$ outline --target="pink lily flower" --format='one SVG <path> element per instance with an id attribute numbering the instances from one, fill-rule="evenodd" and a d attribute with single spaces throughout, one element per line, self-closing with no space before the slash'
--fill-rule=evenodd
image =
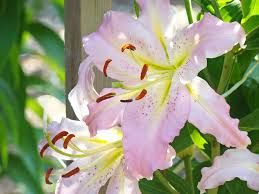
<path id="1" fill-rule="evenodd" d="M 237 177 L 242 180 L 247 182 L 247 186 L 255 191 L 259 191 L 259 155 L 253 153 L 246 149 L 229 149 L 221 156 L 216 157 L 212 166 L 210 167 L 206 167 L 202 169 L 202 178 L 198 185 L 199 190 L 203 193 L 205 193 L 205 190 L 214 188 L 224 184 L 227 181 L 231 181 Z"/>
<path id="2" fill-rule="evenodd" d="M 138 185 L 138 181 L 128 175 L 126 166 L 125 165 L 122 144 L 122 135 L 119 128 L 115 128 L 108 130 L 99 132 L 96 136 L 91 138 L 87 128 L 84 122 L 70 120 L 65 118 L 59 123 L 53 122 L 49 125 L 47 134 L 46 136 L 47 140 L 43 140 L 40 145 L 40 155 L 46 157 L 52 157 L 60 161 L 66 160 L 73 161 L 71 164 L 60 169 L 55 170 L 52 168 L 48 169 L 45 176 L 45 183 L 50 184 L 57 181 L 55 194 L 98 194 L 101 187 L 105 185 L 109 179 L 106 194 L 113 194 L 125 193 L 134 194 L 141 194 Z"/>
<path id="3" fill-rule="evenodd" d="M 186 27 L 175 34 L 172 26 L 173 13 L 170 8 L 170 0 L 138 0 L 141 10 L 141 15 L 137 20 L 125 13 L 111 11 L 106 14 L 103 22 L 98 31 L 86 36 L 83 40 L 85 50 L 89 57 L 82 64 L 79 71 L 79 82 L 70 94 L 70 98 L 79 103 L 72 106 L 87 110 L 84 119 L 90 130 L 92 135 L 95 135 L 97 130 L 109 128 L 120 124 L 124 135 L 123 142 L 126 163 L 132 175 L 137 178 L 152 177 L 153 172 L 158 169 L 165 169 L 172 165 L 172 159 L 175 153 L 171 148 L 169 144 L 180 132 L 187 120 L 196 126 L 201 132 L 214 135 L 220 143 L 230 147 L 245 148 L 250 142 L 246 132 L 240 131 L 238 127 L 239 119 L 231 119 L 229 112 L 230 108 L 223 97 L 219 95 L 209 86 L 207 82 L 197 76 L 200 71 L 206 67 L 206 58 L 213 58 L 221 55 L 232 49 L 234 45 L 239 44 L 243 48 L 245 41 L 245 34 L 241 26 L 236 22 L 226 23 L 209 14 L 205 14 L 202 20 Z M 98 97 L 93 88 L 93 66 L 95 66 L 106 75 L 123 83 L 122 89 L 104 89 Z M 87 93 L 94 94 L 90 100 Z"/>

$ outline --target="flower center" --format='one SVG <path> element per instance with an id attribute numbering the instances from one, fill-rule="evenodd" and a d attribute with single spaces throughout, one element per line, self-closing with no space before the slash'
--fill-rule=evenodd
<path id="1" fill-rule="evenodd" d="M 160 81 L 169 80 L 171 80 L 175 71 L 176 70 L 174 66 L 162 65 L 156 64 L 149 60 L 150 59 L 146 59 L 143 57 L 134 52 L 138 49 L 133 45 L 131 44 L 126 44 L 121 47 L 121 52 L 126 52 L 127 49 L 137 64 L 143 64 L 140 74 L 139 78 L 140 80 L 139 85 L 135 86 L 132 87 L 123 85 L 122 88 L 128 91 L 122 94 L 108 93 L 104 95 L 97 98 L 96 101 L 98 103 L 114 97 L 118 97 L 120 102 L 125 103 L 129 103 L 134 101 L 135 100 L 140 100 L 144 98 L 147 94 L 147 87 Z M 107 72 L 110 65 L 112 65 L 112 59 L 107 59 L 104 64 L 103 68 L 103 72 L 106 77 L 108 74 Z M 129 96 L 129 99 L 124 97 Z"/>
<path id="2" fill-rule="evenodd" d="M 106 140 L 104 144 L 102 140 L 102 139 L 95 138 L 95 142 L 90 138 L 88 138 L 88 143 L 93 144 L 101 144 L 100 146 L 96 146 L 93 148 L 84 150 L 79 147 L 76 143 L 78 143 L 77 138 L 81 139 L 81 137 L 77 137 L 73 134 L 70 134 L 66 131 L 62 131 L 56 135 L 51 139 L 50 134 L 46 134 L 47 143 L 43 146 L 40 152 L 42 158 L 44 154 L 47 149 L 51 149 L 55 151 L 57 153 L 64 156 L 68 157 L 72 160 L 80 158 L 84 158 L 97 154 L 97 155 L 103 152 L 115 152 L 119 154 L 118 156 L 119 156 L 123 155 L 122 146 L 122 141 L 120 140 L 108 143 L 107 144 Z M 62 171 L 58 174 L 61 174 L 62 178 L 68 178 L 74 175 L 79 173 L 79 172 L 87 170 L 92 164 L 91 165 L 86 167 L 87 166 L 76 167 L 73 169 L 67 172 Z M 52 174 L 53 170 L 53 168 L 49 168 L 46 172 L 45 176 L 45 180 L 46 184 L 52 184 L 52 183 L 49 179 Z M 63 146 L 64 150 L 62 150 L 62 147 L 59 147 L 55 145 L 59 140 L 63 140 Z M 116 154 L 116 159 L 118 158 Z M 98 142 L 102 142 L 102 143 L 98 143 Z M 98 164 L 98 162 L 95 163 Z"/>

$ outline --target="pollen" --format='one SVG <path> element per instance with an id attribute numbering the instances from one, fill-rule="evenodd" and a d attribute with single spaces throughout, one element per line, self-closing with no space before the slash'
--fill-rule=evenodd
<path id="1" fill-rule="evenodd" d="M 117 94 L 115 93 L 110 93 L 106 94 L 96 99 L 96 102 L 99 103 L 103 101 L 111 98 L 115 96 Z"/>
<path id="2" fill-rule="evenodd" d="M 103 67 L 103 72 L 105 76 L 106 78 L 107 76 L 107 69 L 109 65 L 112 61 L 111 59 L 107 59 L 105 62 L 104 66 Z"/>
<path id="3" fill-rule="evenodd" d="M 61 176 L 64 178 L 68 178 L 80 172 L 80 171 L 79 167 L 76 168 Z"/>
<path id="4" fill-rule="evenodd" d="M 140 100 L 146 96 L 147 92 L 146 88 L 145 90 L 144 88 L 139 95 L 134 99 L 136 100 Z"/>
<path id="5" fill-rule="evenodd" d="M 50 184 L 49 185 L 53 183 L 49 181 L 49 178 L 53 170 L 53 168 L 49 168 L 46 173 L 45 176 L 45 180 L 46 184 Z"/>
<path id="6" fill-rule="evenodd" d="M 145 64 L 142 69 L 141 73 L 140 78 L 142 81 L 144 79 L 147 73 L 148 69 L 148 65 L 146 64 Z"/>
<path id="7" fill-rule="evenodd" d="M 64 141 L 63 146 L 66 150 L 68 146 L 68 145 L 72 138 L 76 137 L 75 136 L 74 134 L 69 134 Z"/>
<path id="8" fill-rule="evenodd" d="M 130 44 L 125 44 L 123 47 L 122 45 L 121 52 L 123 52 L 127 49 L 132 50 L 130 51 L 135 51 L 136 49 L 136 47 L 134 45 Z"/>

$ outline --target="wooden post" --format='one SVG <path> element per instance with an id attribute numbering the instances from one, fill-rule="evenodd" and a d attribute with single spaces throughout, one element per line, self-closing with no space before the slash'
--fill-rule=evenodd
<path id="1" fill-rule="evenodd" d="M 77 82 L 78 76 L 78 70 L 80 63 L 85 56 L 82 47 L 82 37 L 90 33 L 95 31 L 101 23 L 103 16 L 105 12 L 111 9 L 112 4 L 112 0 L 65 0 L 65 51 L 66 73 L 66 108 L 67 117 L 72 119 L 76 119 L 70 104 L 67 99 L 67 95 Z M 104 76 L 97 71 L 96 77 L 96 81 L 97 80 L 95 84 L 98 91 L 102 88 L 110 85 L 110 81 L 104 78 Z"/>

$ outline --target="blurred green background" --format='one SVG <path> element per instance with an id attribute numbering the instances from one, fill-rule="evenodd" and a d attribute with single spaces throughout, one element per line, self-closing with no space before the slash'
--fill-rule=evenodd
<path id="1" fill-rule="evenodd" d="M 43 175 L 44 167 L 50 161 L 42 161 L 39 156 L 37 148 L 38 141 L 43 135 L 42 126 L 43 128 L 43 111 L 37 100 L 37 97 L 44 94 L 51 94 L 64 102 L 64 83 L 65 79 L 64 62 L 64 0 L 0 0 L 0 24 L 1 28 L 0 33 L 0 155 L 0 193 L 28 193 L 39 194 L 43 193 L 42 184 L 44 177 Z"/>

